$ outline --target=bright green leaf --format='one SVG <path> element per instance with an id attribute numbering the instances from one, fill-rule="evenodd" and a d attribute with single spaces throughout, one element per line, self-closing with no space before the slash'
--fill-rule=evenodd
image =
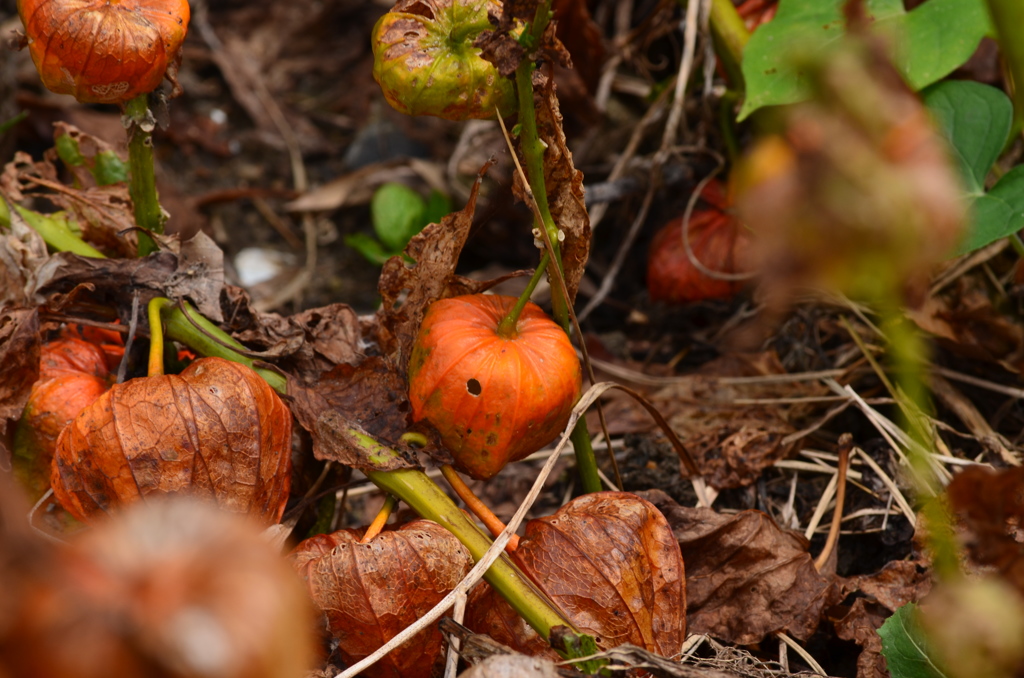
<path id="1" fill-rule="evenodd" d="M 409 241 L 423 226 L 422 220 L 426 204 L 417 192 L 400 183 L 390 182 L 379 187 L 371 199 L 371 216 L 376 234 L 387 249 L 394 252 L 401 251 Z"/>
<path id="2" fill-rule="evenodd" d="M 809 94 L 807 82 L 798 69 L 795 57 L 807 58 L 821 52 L 838 41 L 845 33 L 842 10 L 845 0 L 781 0 L 775 18 L 755 31 L 744 51 L 742 67 L 746 89 L 746 97 L 739 116 L 741 120 L 762 106 L 792 103 L 808 98 Z M 907 13 L 901 0 L 868 0 L 867 9 L 873 21 L 872 29 L 886 36 L 894 47 L 892 59 L 913 89 L 920 89 L 939 80 L 967 61 L 984 35 L 990 31 L 988 15 L 983 0 L 930 0 Z"/>
<path id="3" fill-rule="evenodd" d="M 116 183 L 128 181 L 129 165 L 121 160 L 113 151 L 107 150 L 96 154 L 94 167 L 90 171 L 100 186 L 112 185 Z"/>
<path id="4" fill-rule="evenodd" d="M 365 258 L 372 263 L 381 265 L 396 253 L 386 250 L 380 242 L 365 233 L 354 233 L 344 237 L 345 244 L 359 252 Z"/>
<path id="5" fill-rule="evenodd" d="M 929 88 L 924 93 L 924 100 L 950 144 L 959 163 L 969 194 L 980 195 L 984 192 L 985 179 L 1006 143 L 1012 123 L 1013 109 L 1011 101 L 1001 90 L 972 81 L 947 81 Z"/>
<path id="6" fill-rule="evenodd" d="M 910 603 L 898 609 L 882 626 L 878 631 L 882 641 L 882 652 L 892 678 L 946 678 L 944 673 L 936 666 L 931 656 L 925 635 L 917 619 L 917 605 Z"/>

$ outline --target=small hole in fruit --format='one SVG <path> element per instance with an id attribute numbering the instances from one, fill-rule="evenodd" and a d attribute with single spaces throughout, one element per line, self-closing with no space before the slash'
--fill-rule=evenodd
<path id="1" fill-rule="evenodd" d="M 475 397 L 481 395 L 482 391 L 482 387 L 479 381 L 475 379 L 469 379 L 467 382 L 467 390 L 469 394 Z"/>

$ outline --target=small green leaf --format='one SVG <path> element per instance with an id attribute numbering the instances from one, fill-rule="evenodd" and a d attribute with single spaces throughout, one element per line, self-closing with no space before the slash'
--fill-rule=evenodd
<path id="1" fill-rule="evenodd" d="M 981 195 L 984 191 L 985 179 L 1006 143 L 1012 123 L 1013 107 L 1009 98 L 1001 91 L 996 88 L 969 81 L 946 81 L 928 88 L 924 93 L 923 99 L 954 151 L 970 195 Z"/>
<path id="2" fill-rule="evenodd" d="M 385 249 L 379 241 L 364 233 L 354 233 L 344 237 L 345 244 L 359 252 L 365 258 L 372 263 L 380 265 L 396 254 Z"/>
<path id="3" fill-rule="evenodd" d="M 107 150 L 97 154 L 95 158 L 95 164 L 91 171 L 99 186 L 103 186 L 110 185 L 121 182 L 127 182 L 129 171 L 129 165 L 121 160 L 113 151 Z"/>
<path id="4" fill-rule="evenodd" d="M 775 18 L 755 31 L 744 50 L 742 68 L 746 89 L 746 97 L 739 116 L 740 121 L 762 106 L 792 103 L 806 99 L 809 95 L 808 85 L 794 57 L 813 57 L 838 41 L 846 33 L 842 10 L 845 0 L 780 0 Z M 895 64 L 912 88 L 919 89 L 939 80 L 967 61 L 984 35 L 990 31 L 990 24 L 983 0 L 930 0 L 907 13 L 901 0 L 868 0 L 867 8 L 872 21 L 872 29 L 888 38 Z"/>
<path id="5" fill-rule="evenodd" d="M 885 658 L 890 674 L 893 678 L 946 678 L 945 674 L 934 663 L 925 635 L 917 619 L 917 604 L 910 603 L 898 609 L 882 626 L 878 631 L 882 641 L 882 654 Z"/>
<path id="6" fill-rule="evenodd" d="M 1024 228 L 1024 164 L 1014 168 L 1001 178 L 991 191 L 975 198 L 970 207 L 971 216 L 968 232 L 955 254 L 962 254 L 976 250 Z"/>
<path id="7" fill-rule="evenodd" d="M 67 134 L 56 137 L 55 142 L 55 148 L 60 159 L 68 166 L 80 166 L 85 164 L 85 158 L 81 153 L 77 141 Z"/>
<path id="8" fill-rule="evenodd" d="M 422 228 L 422 220 L 426 205 L 418 193 L 400 183 L 391 182 L 382 185 L 375 193 L 371 201 L 371 216 L 376 234 L 387 249 L 393 252 L 401 251 L 412 237 Z"/>

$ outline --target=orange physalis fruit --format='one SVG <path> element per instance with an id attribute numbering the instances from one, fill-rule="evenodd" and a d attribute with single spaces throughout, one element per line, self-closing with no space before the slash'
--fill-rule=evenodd
<path id="1" fill-rule="evenodd" d="M 72 95 L 82 103 L 122 103 L 156 89 L 170 67 L 173 76 L 187 30 L 190 14 L 188 0 L 18 0 L 18 10 L 25 28 L 30 53 L 45 86 L 56 93 Z"/>

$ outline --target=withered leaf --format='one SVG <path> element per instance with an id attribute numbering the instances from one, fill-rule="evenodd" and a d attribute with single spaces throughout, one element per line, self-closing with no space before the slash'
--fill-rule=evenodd
<path id="1" fill-rule="evenodd" d="M 534 76 L 534 97 L 539 138 L 547 145 L 544 154 L 544 168 L 545 184 L 551 216 L 559 230 L 564 234 L 561 249 L 565 280 L 571 303 L 574 299 L 589 256 L 591 232 L 589 216 L 584 203 L 583 174 L 574 167 L 571 153 L 567 146 L 554 81 L 536 72 Z M 513 188 L 518 198 L 526 202 L 526 193 L 520 175 L 516 173 Z"/>
<path id="2" fill-rule="evenodd" d="M 84 257 L 66 252 L 54 254 L 39 271 L 35 293 L 40 302 L 53 293 L 67 293 L 80 284 L 88 283 L 92 286 L 97 299 L 118 300 L 136 289 L 140 291 L 143 305 L 155 296 L 163 296 L 163 285 L 178 269 L 178 257 L 170 252 L 162 252 L 142 258 L 120 259 L 100 259 Z"/>
<path id="3" fill-rule="evenodd" d="M 310 595 L 322 613 L 329 633 L 339 641 L 338 649 L 345 661 L 351 664 L 370 654 L 429 610 L 456 586 L 473 565 L 467 550 L 448 530 L 431 521 L 415 520 L 396 530 L 383 532 L 365 544 L 359 543 L 361 534 L 351 529 L 310 538 L 299 544 L 291 555 L 295 568 L 306 581 Z M 436 662 L 443 661 L 443 637 L 436 625 L 431 625 L 363 673 L 374 678 L 429 678 Z"/>
<path id="4" fill-rule="evenodd" d="M 889 678 L 890 674 L 887 670 L 885 660 L 881 653 L 882 649 L 882 642 L 877 630 L 892 613 L 880 605 L 858 597 L 842 617 L 833 620 L 837 636 L 842 639 L 856 642 L 862 648 L 857 660 L 857 678 Z"/>
<path id="5" fill-rule="evenodd" d="M 0 211 L 6 210 L 10 216 L 10 231 L 0 231 L 0 306 L 24 306 L 29 304 L 36 281 L 37 271 L 46 262 L 49 257 L 45 243 L 39 233 L 28 225 L 22 216 L 8 204 L 5 198 L 0 192 Z"/>
<path id="6" fill-rule="evenodd" d="M 609 648 L 628 642 L 666 657 L 676 654 L 685 636 L 687 591 L 679 549 L 666 520 L 651 503 L 633 494 L 618 492 L 589 493 L 574 500 L 553 515 L 530 521 L 514 557 L 519 565 L 583 632 L 594 635 L 598 643 Z M 466 625 L 530 655 L 549 652 L 548 646 L 491 588 L 478 586 L 470 596 Z"/>
<path id="7" fill-rule="evenodd" d="M 691 633 L 704 633 L 727 641 L 745 645 L 757 643 L 775 631 L 783 631 L 805 641 L 816 630 L 825 610 L 838 601 L 839 589 L 833 578 L 818 573 L 802 537 L 782 531 L 766 513 L 750 510 L 731 516 L 723 516 L 710 509 L 682 507 L 658 489 L 640 493 L 658 507 L 668 520 L 679 543 L 686 564 L 688 601 L 687 620 Z"/>
<path id="8" fill-rule="evenodd" d="M 186 298 L 193 302 L 201 314 L 215 322 L 223 321 L 221 306 L 221 292 L 224 286 L 224 277 L 223 250 L 205 233 L 198 231 L 193 237 L 180 243 L 178 247 L 178 269 L 164 282 L 163 291 L 165 296 L 176 299 Z"/>
<path id="9" fill-rule="evenodd" d="M 389 358 L 371 357 L 356 366 L 341 363 L 324 375 L 312 386 L 302 384 L 293 379 L 289 379 L 289 394 L 292 398 L 292 410 L 299 422 L 313 436 L 314 456 L 343 463 L 364 470 L 388 470 L 418 467 L 413 450 L 400 439 L 407 431 L 420 429 L 408 424 L 409 407 L 405 381 Z M 372 454 L 352 440 L 350 428 L 364 433 L 395 454 Z M 451 458 L 434 434 L 424 429 L 428 439 L 427 452 L 444 463 Z"/>
<path id="10" fill-rule="evenodd" d="M 464 208 L 443 218 L 440 224 L 430 224 L 411 239 L 404 253 L 416 263 L 410 265 L 400 256 L 393 257 L 384 264 L 378 284 L 382 302 L 379 314 L 378 342 L 385 354 L 394 355 L 397 366 L 404 372 L 416 334 L 428 306 L 436 300 L 465 293 L 469 289 L 486 284 L 466 280 L 454 275 L 459 256 L 468 238 L 482 177 L 491 164 L 487 163 L 479 174 Z"/>
<path id="11" fill-rule="evenodd" d="M 153 495 L 184 493 L 209 499 L 225 510 L 248 514 L 267 524 L 277 523 L 283 512 L 290 484 L 291 413 L 270 387 L 251 369 L 230 361 L 212 357 L 197 360 L 178 375 L 164 375 L 134 379 L 111 387 L 64 429 L 59 438 L 50 482 L 60 503 L 83 522 Z"/>
<path id="12" fill-rule="evenodd" d="M 355 364 L 363 359 L 363 327 L 359 317 L 351 307 L 340 303 L 306 310 L 297 314 L 285 317 L 275 313 L 261 313 L 251 307 L 247 296 L 242 289 L 228 286 L 230 300 L 227 305 L 231 312 L 233 326 L 245 328 L 232 335 L 247 346 L 258 349 L 265 358 L 273 358 L 275 363 L 302 382 L 309 384 L 315 383 L 322 375 L 342 363 Z"/>
<path id="13" fill-rule="evenodd" d="M 1024 467 L 1015 467 L 996 470 L 980 465 L 967 466 L 954 477 L 946 491 L 953 510 L 964 530 L 961 537 L 972 560 L 979 565 L 993 567 L 1019 591 L 1024 592 L 1024 542 L 1019 534 L 1024 520 Z"/>
<path id="14" fill-rule="evenodd" d="M 595 92 L 605 58 L 605 53 L 601 30 L 591 16 L 586 0 L 554 0 L 552 7 L 557 24 L 556 29 L 557 37 L 565 46 L 572 58 L 573 67 L 579 71 L 590 92 Z"/>
<path id="15" fill-rule="evenodd" d="M 41 344 L 38 313 L 35 309 L 4 308 L 0 312 L 0 373 L 3 377 L 0 381 L 0 467 L 9 468 L 10 449 L 7 431 L 9 425 L 20 417 L 28 400 L 33 384 L 39 377 Z"/>

